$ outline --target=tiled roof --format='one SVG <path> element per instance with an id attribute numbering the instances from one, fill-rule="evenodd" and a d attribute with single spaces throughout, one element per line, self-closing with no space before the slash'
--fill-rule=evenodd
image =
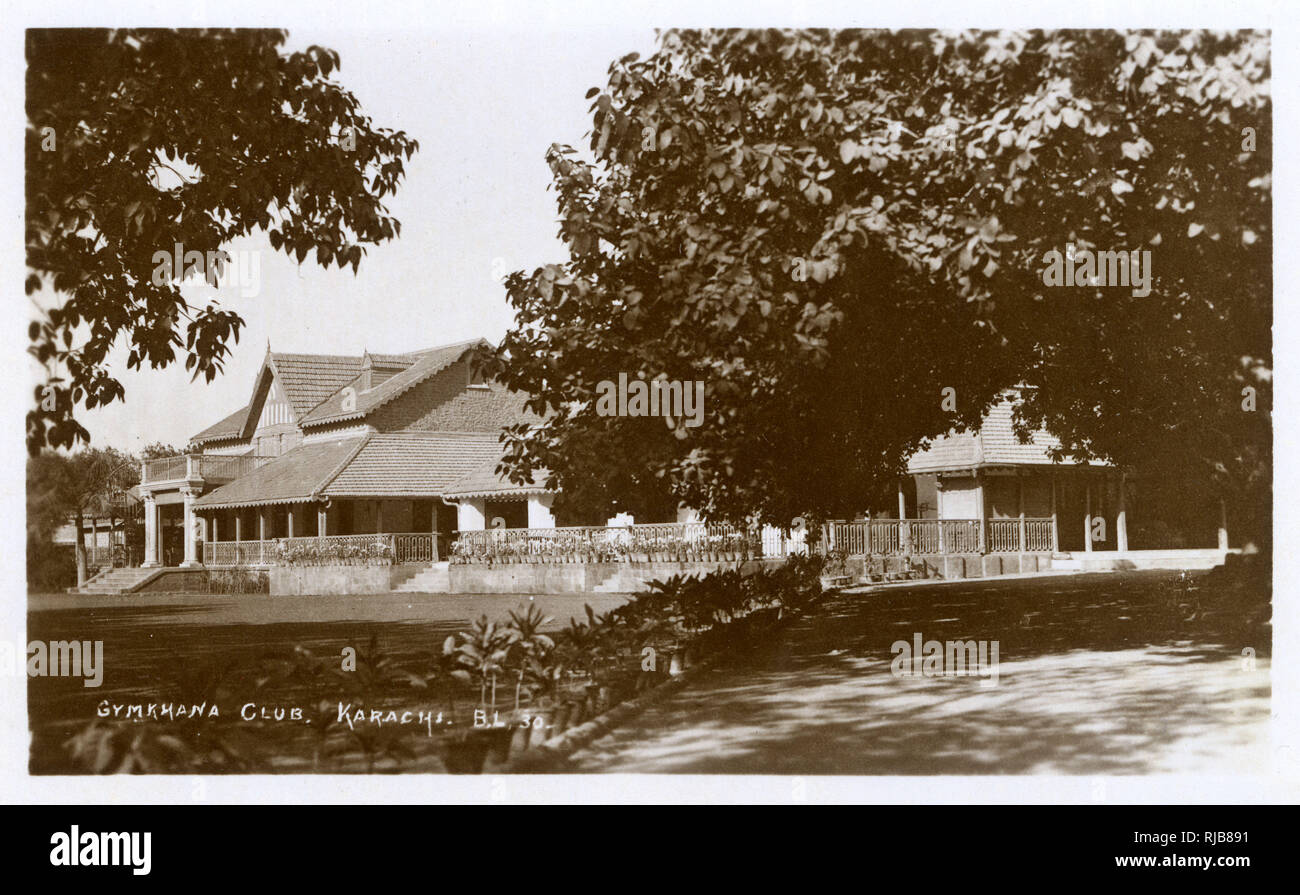
<path id="1" fill-rule="evenodd" d="M 198 508 L 214 508 L 308 501 L 314 499 L 340 468 L 364 442 L 363 438 L 354 437 L 301 445 L 245 475 L 199 498 L 196 502 Z"/>
<path id="2" fill-rule="evenodd" d="M 301 419 L 329 397 L 335 396 L 335 404 L 341 405 L 341 396 L 336 395 L 345 386 L 355 381 L 363 370 L 364 356 L 268 352 L 267 361 L 272 367 L 296 416 Z M 402 354 L 370 354 L 373 365 L 388 369 L 407 369 L 433 355 L 439 357 L 453 353 L 457 359 L 464 349 L 477 342 L 466 342 L 448 346 L 440 346 Z M 190 438 L 195 443 L 241 437 L 252 405 L 248 405 Z M 377 390 L 359 396 L 358 405 L 365 405 L 367 396 L 376 394 Z"/>
<path id="3" fill-rule="evenodd" d="M 450 484 L 484 463 L 497 461 L 500 451 L 497 435 L 473 433 L 381 433 L 369 435 L 365 444 L 323 490 L 326 496 L 422 497 L 441 495 Z"/>
<path id="4" fill-rule="evenodd" d="M 458 498 L 496 497 L 507 495 L 522 495 L 547 493 L 545 482 L 549 474 L 546 470 L 534 469 L 530 484 L 513 484 L 506 477 L 497 475 L 496 468 L 500 460 L 500 455 L 481 465 L 456 481 L 449 486 L 443 496 L 449 499 Z"/>
<path id="5" fill-rule="evenodd" d="M 267 357 L 295 414 L 300 417 L 321 401 L 354 379 L 361 371 L 362 357 L 280 353 L 270 352 Z M 195 443 L 241 437 L 252 405 L 248 405 L 189 439 Z"/>
<path id="6" fill-rule="evenodd" d="M 471 348 L 480 344 L 490 346 L 484 339 L 477 339 L 431 349 L 418 353 L 418 358 L 412 365 L 384 380 L 368 391 L 358 391 L 355 396 L 356 408 L 348 411 L 343 410 L 342 387 L 352 380 L 340 383 L 333 392 L 299 420 L 302 426 L 306 426 L 364 417 L 371 411 L 401 395 L 414 386 L 456 362 Z"/>
<path id="7" fill-rule="evenodd" d="M 193 436 L 190 440 L 194 442 L 214 441 L 241 437 L 244 423 L 249 410 L 247 405 L 204 430 Z"/>
<path id="8" fill-rule="evenodd" d="M 357 377 L 362 370 L 362 356 L 356 356 L 271 353 L 270 359 L 284 392 L 296 415 L 300 418 L 314 407 Z"/>
<path id="9" fill-rule="evenodd" d="M 408 354 L 385 354 L 369 353 L 372 365 L 376 367 L 393 368 L 407 368 L 420 359 L 427 351 Z"/>
<path id="10" fill-rule="evenodd" d="M 934 440 L 929 447 L 918 452 L 909 459 L 907 472 L 914 474 L 994 466 L 1035 465 L 1052 465 L 1048 451 L 1061 445 L 1059 440 L 1045 430 L 1033 432 L 1029 443 L 1022 443 L 1015 434 L 1012 421 L 1014 398 L 1004 398 L 992 407 L 982 422 L 979 432 L 950 433 Z M 1091 465 L 1107 465 L 1100 461 L 1093 461 Z M 1062 463 L 1074 465 L 1067 457 Z"/>

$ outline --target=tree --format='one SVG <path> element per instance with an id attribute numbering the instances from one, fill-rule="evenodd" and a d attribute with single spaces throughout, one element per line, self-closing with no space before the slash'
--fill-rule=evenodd
<path id="1" fill-rule="evenodd" d="M 591 162 L 567 145 L 548 150 L 568 261 L 506 278 L 517 321 L 495 357 L 497 375 L 530 395 L 544 425 L 510 430 L 504 468 L 517 481 L 544 466 L 568 505 L 631 509 L 679 499 L 715 517 L 834 515 L 869 507 L 903 470 L 906 457 L 938 434 L 974 425 L 1005 387 L 1026 385 L 1017 418 L 1024 431 L 1044 422 L 1062 439 L 1062 452 L 1140 467 L 1154 458 L 1214 476 L 1218 487 L 1267 478 L 1271 352 L 1271 169 L 1268 41 L 1258 33 L 668 31 L 649 60 L 630 55 L 612 64 L 606 89 L 592 88 Z M 662 420 L 598 415 L 598 385 L 618 375 L 706 382 L 705 425 L 669 428 Z M 1151 251 L 1151 288 L 1050 287 L 1043 273 L 1051 251 Z M 1242 415 L 1242 388 L 1258 391 L 1258 413 Z"/>
<path id="2" fill-rule="evenodd" d="M 395 191 L 418 144 L 403 133 L 373 126 L 354 96 L 329 78 L 340 65 L 338 53 L 319 46 L 287 55 L 279 51 L 288 34 L 269 30 L 31 30 L 27 31 L 26 234 L 29 295 L 47 286 L 59 300 L 30 325 L 31 352 L 50 372 L 28 416 L 28 449 L 71 445 L 88 434 L 72 416 L 77 405 L 91 408 L 124 398 L 124 389 L 104 362 L 119 337 L 129 343 L 128 368 L 167 367 L 184 350 L 186 368 L 210 381 L 218 373 L 244 321 L 213 299 L 192 307 L 179 292 L 182 278 L 196 272 L 215 286 L 227 268 L 222 246 L 257 229 L 266 232 L 272 248 L 303 262 L 310 253 L 320 265 L 352 266 L 354 275 L 367 247 L 400 235 L 400 225 L 381 200 Z"/>
<path id="3" fill-rule="evenodd" d="M 87 570 L 84 519 L 87 512 L 96 516 L 113 515 L 114 497 L 139 481 L 139 461 L 113 448 L 103 449 L 87 449 L 68 455 L 52 451 L 45 451 L 28 459 L 27 478 L 29 563 L 33 546 L 48 547 L 57 528 L 71 520 L 74 527 L 74 551 L 78 586 L 85 583 Z"/>
<path id="4" fill-rule="evenodd" d="M 140 455 L 142 460 L 150 460 L 182 455 L 183 451 L 169 444 L 165 444 L 161 442 L 155 442 L 148 445 L 142 450 Z"/>

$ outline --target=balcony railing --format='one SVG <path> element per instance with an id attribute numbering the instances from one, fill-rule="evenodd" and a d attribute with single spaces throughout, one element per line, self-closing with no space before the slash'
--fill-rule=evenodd
<path id="1" fill-rule="evenodd" d="M 1023 548 L 1021 518 L 987 519 L 984 524 L 985 540 L 982 548 L 980 541 L 980 519 L 942 520 L 879 520 L 826 523 L 824 542 L 827 549 L 843 551 L 851 555 L 924 555 L 966 553 L 1048 552 L 1053 549 L 1051 517 L 1026 517 L 1023 521 Z"/>
<path id="2" fill-rule="evenodd" d="M 192 454 L 144 461 L 142 484 L 149 485 L 185 481 L 228 482 L 245 475 L 275 458 L 266 456 L 242 455 L 210 455 Z"/>
<path id="3" fill-rule="evenodd" d="M 801 543 L 792 538 L 783 538 L 779 532 L 742 528 L 722 523 L 682 523 L 645 524 L 613 527 L 585 526 L 526 529 L 459 530 L 450 552 L 451 562 L 549 562 L 736 561 L 784 554 L 801 548 Z"/>
<path id="4" fill-rule="evenodd" d="M 274 562 L 277 541 L 271 540 L 203 542 L 203 565 L 210 567 L 227 567 L 269 565 Z"/>
<path id="5" fill-rule="evenodd" d="M 271 539 L 264 540 L 204 542 L 203 547 L 203 565 L 211 567 L 224 567 L 287 564 L 292 561 L 326 565 L 335 563 L 344 564 L 364 561 L 402 563 L 425 563 L 435 561 L 434 535 L 430 533 L 384 533 Z"/>
<path id="6" fill-rule="evenodd" d="M 450 557 L 453 562 L 541 562 L 732 561 L 780 557 L 808 550 L 802 531 L 785 532 L 775 528 L 743 528 L 722 523 L 695 522 L 604 527 L 596 526 L 458 531 L 448 557 L 440 557 L 433 533 L 394 533 L 285 538 L 268 540 L 204 542 L 203 565 L 216 568 L 246 565 L 272 565 L 293 561 L 321 564 L 357 562 L 427 563 Z M 979 520 L 880 520 L 825 523 L 819 549 L 843 551 L 851 555 L 926 555 L 982 552 Z M 1022 552 L 1020 518 L 986 520 L 983 553 Z M 1024 552 L 1052 551 L 1052 518 L 1024 518 Z"/>

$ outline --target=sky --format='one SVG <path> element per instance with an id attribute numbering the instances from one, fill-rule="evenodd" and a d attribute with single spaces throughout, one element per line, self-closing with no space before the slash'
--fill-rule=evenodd
<path id="1" fill-rule="evenodd" d="M 309 256 L 303 266 L 273 250 L 261 232 L 228 246 L 236 262 L 252 273 L 255 254 L 257 278 L 241 284 L 234 276 L 217 291 L 205 285 L 182 287 L 191 304 L 215 294 L 246 322 L 221 375 L 212 382 L 190 381 L 182 360 L 163 370 L 127 370 L 124 340 L 110 356 L 110 370 L 125 385 L 125 401 L 77 414 L 95 445 L 134 451 L 156 441 L 182 446 L 192 435 L 246 404 L 269 341 L 272 351 L 334 354 L 397 353 L 484 336 L 496 344 L 514 320 L 498 275 L 564 259 L 545 151 L 552 142 L 584 146 L 590 129 L 588 88 L 605 85 L 609 63 L 628 52 L 653 53 L 655 42 L 652 28 L 591 28 L 584 30 L 494 29 L 488 30 L 290 31 L 287 51 L 318 44 L 339 51 L 343 67 L 333 77 L 353 92 L 375 125 L 403 130 L 421 143 L 398 194 L 385 200 L 402 225 L 401 238 L 370 248 L 355 277 L 351 268 L 322 270 Z"/>

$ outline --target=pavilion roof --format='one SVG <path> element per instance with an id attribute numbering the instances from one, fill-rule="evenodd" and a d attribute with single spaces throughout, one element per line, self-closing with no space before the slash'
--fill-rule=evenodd
<path id="1" fill-rule="evenodd" d="M 1044 429 L 1033 432 L 1028 442 L 1021 442 L 1013 429 L 1013 413 L 1016 402 L 1014 394 L 1006 394 L 990 408 L 977 432 L 949 433 L 934 440 L 925 448 L 914 454 L 908 461 L 908 474 L 915 474 L 969 470 L 991 467 L 1026 466 L 1053 466 L 1049 451 L 1060 447 L 1060 441 Z M 1105 461 L 1075 462 L 1067 458 L 1054 465 L 1061 466 L 1106 466 Z"/>

